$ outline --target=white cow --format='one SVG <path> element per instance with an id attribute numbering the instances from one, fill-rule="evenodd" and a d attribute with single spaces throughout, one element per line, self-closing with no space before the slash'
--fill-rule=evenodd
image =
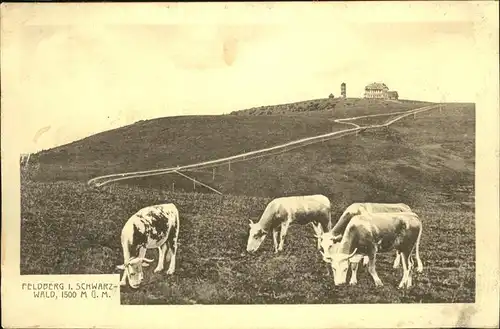
<path id="1" fill-rule="evenodd" d="M 250 219 L 250 228 L 247 246 L 247 252 L 255 252 L 260 246 L 269 232 L 273 231 L 274 249 L 275 253 L 283 250 L 284 240 L 288 229 L 291 224 L 297 224 L 304 225 L 311 223 L 317 236 L 331 229 L 331 207 L 329 199 L 323 195 L 308 195 L 306 196 L 298 196 L 282 197 L 274 199 L 268 204 L 258 222 L 254 224 Z M 320 247 L 318 239 L 317 247 Z M 280 241 L 278 246 L 278 236 Z"/>
<path id="2" fill-rule="evenodd" d="M 403 276 L 398 288 L 408 287 L 412 285 L 411 272 L 414 264 L 410 254 L 416 249 L 417 271 L 422 273 L 423 267 L 419 254 L 419 247 L 422 231 L 422 225 L 418 216 L 412 212 L 400 212 L 398 213 L 366 213 L 354 216 L 349 222 L 339 243 L 334 243 L 334 237 L 332 232 L 323 233 L 322 246 L 325 251 L 324 255 L 331 263 L 335 285 L 343 284 L 346 280 L 346 275 L 349 263 L 357 263 L 366 256 L 368 256 L 368 270 L 375 282 L 376 287 L 383 285 L 375 270 L 376 252 L 387 252 L 394 250 L 401 254 L 401 260 L 403 268 Z M 357 284 L 355 271 L 353 271 L 350 284 Z"/>
<path id="3" fill-rule="evenodd" d="M 368 203 L 354 203 L 348 206 L 332 229 L 333 239 L 334 242 L 339 242 L 341 239 L 346 227 L 352 218 L 357 215 L 364 213 L 381 213 L 404 212 L 412 212 L 412 209 L 407 205 L 403 203 Z M 395 268 L 399 267 L 400 263 L 400 257 L 399 253 L 396 253 L 396 257 L 393 266 Z M 368 258 L 365 258 L 363 263 L 366 264 L 368 263 Z M 324 259 L 325 263 L 329 260 Z M 318 238 L 320 242 L 321 244 L 321 238 Z M 357 268 L 357 263 L 355 263 L 355 267 Z"/>
<path id="4" fill-rule="evenodd" d="M 116 267 L 124 271 L 120 285 L 125 286 L 127 277 L 129 284 L 132 288 L 138 288 L 143 279 L 143 274 L 142 267 L 148 266 L 154 260 L 145 258 L 146 250 L 151 249 L 158 248 L 159 252 L 158 264 L 154 271 L 156 273 L 163 270 L 166 259 L 167 249 L 170 257 L 170 262 L 167 274 L 173 274 L 175 270 L 175 262 L 178 243 L 177 243 L 179 232 L 179 214 L 177 208 L 173 203 L 150 206 L 141 209 L 129 218 L 122 230 L 121 239 L 124 263 Z"/>

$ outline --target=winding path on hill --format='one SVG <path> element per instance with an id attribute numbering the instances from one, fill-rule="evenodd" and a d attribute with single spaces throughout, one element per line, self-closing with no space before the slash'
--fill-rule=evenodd
<path id="1" fill-rule="evenodd" d="M 231 156 L 192 164 L 174 167 L 141 171 L 121 173 L 105 175 L 93 178 L 88 181 L 88 184 L 97 187 L 113 182 L 129 179 L 174 173 L 180 174 L 179 171 L 186 171 L 194 169 L 210 168 L 242 161 L 247 161 L 252 159 L 284 153 L 297 148 L 324 141 L 343 137 L 350 134 L 372 129 L 387 127 L 396 122 L 408 116 L 435 109 L 441 108 L 442 104 L 435 104 L 407 111 L 394 112 L 337 119 L 333 120 L 335 122 L 355 126 L 352 128 L 300 139 L 270 147 L 252 151 Z M 365 126 L 361 126 L 350 121 L 366 118 L 388 116 L 394 115 L 399 115 L 399 116 L 385 123 Z M 220 192 L 200 182 L 196 182 L 198 183 L 220 194 Z"/>

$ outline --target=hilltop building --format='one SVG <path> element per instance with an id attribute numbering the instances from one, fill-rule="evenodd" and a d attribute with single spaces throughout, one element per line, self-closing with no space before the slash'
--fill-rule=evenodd
<path id="1" fill-rule="evenodd" d="M 398 95 L 397 91 L 390 91 L 386 84 L 384 83 L 379 82 L 375 82 L 366 86 L 365 89 L 364 98 L 379 99 L 398 99 L 399 95 Z"/>
<path id="2" fill-rule="evenodd" d="M 388 97 L 389 99 L 398 100 L 399 96 L 397 91 L 388 91 Z"/>
<path id="3" fill-rule="evenodd" d="M 379 83 L 375 82 L 365 86 L 365 92 L 364 97 L 367 98 L 386 99 L 389 88 L 383 83 Z"/>
<path id="4" fill-rule="evenodd" d="M 341 96 L 342 98 L 346 98 L 346 84 L 343 82 L 341 85 Z"/>

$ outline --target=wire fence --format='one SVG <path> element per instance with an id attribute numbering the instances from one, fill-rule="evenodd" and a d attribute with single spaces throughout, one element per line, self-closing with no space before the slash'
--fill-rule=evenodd
<path id="1" fill-rule="evenodd" d="M 341 138 L 367 130 L 387 127 L 400 120 L 411 115 L 415 118 L 417 114 L 423 112 L 439 108 L 441 112 L 442 104 L 436 104 L 412 110 L 379 114 L 360 116 L 333 120 L 334 122 L 354 125 L 354 128 L 347 129 L 311 137 L 304 138 L 275 146 L 239 154 L 232 156 L 193 164 L 174 167 L 141 171 L 112 174 L 96 177 L 88 181 L 88 184 L 99 187 L 110 183 L 129 179 L 154 176 L 175 173 L 180 174 L 179 171 L 187 171 L 213 168 L 228 165 L 230 170 L 231 164 L 258 159 L 265 157 L 274 156 L 313 144 Z M 386 116 L 392 116 L 402 114 L 395 118 L 381 124 L 362 126 L 346 121 L 350 121 L 367 118 Z M 210 189 L 222 193 L 207 185 L 200 182 L 200 185 L 205 185 Z M 188 179 L 195 180 L 192 178 L 187 176 Z"/>

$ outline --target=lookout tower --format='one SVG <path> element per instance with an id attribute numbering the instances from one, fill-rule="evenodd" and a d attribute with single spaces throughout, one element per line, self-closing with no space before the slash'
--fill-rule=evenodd
<path id="1" fill-rule="evenodd" d="M 341 96 L 342 98 L 346 98 L 346 84 L 343 82 L 341 85 Z"/>

